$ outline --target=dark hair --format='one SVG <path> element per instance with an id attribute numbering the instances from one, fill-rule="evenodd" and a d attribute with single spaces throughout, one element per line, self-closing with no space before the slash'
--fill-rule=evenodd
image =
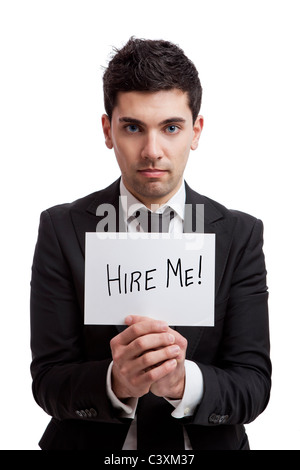
<path id="1" fill-rule="evenodd" d="M 131 37 L 125 46 L 119 50 L 114 48 L 115 54 L 110 61 L 104 73 L 103 79 L 104 99 L 105 110 L 110 120 L 111 120 L 113 110 L 116 105 L 117 96 L 118 92 L 141 91 L 145 91 L 154 92 L 164 90 L 178 89 L 188 93 L 189 101 L 188 103 L 192 113 L 194 123 L 201 107 L 202 88 L 196 67 L 178 46 L 170 42 L 162 40 L 151 40 L 139 39 Z"/>

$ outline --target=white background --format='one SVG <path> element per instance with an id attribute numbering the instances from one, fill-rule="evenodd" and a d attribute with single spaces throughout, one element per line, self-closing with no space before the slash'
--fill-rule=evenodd
<path id="1" fill-rule="evenodd" d="M 29 334 L 29 289 L 31 264 L 41 210 L 50 206 L 73 200 L 106 186 L 120 175 L 112 152 L 105 148 L 101 131 L 102 97 L 102 66 L 106 66 L 113 46 L 120 47 L 132 36 L 170 40 L 180 45 L 198 68 L 204 90 L 202 112 L 205 124 L 198 151 L 192 152 L 185 177 L 194 189 L 232 208 L 243 210 L 261 218 L 265 225 L 265 247 L 270 295 L 270 316 L 273 368 L 273 387 L 269 407 L 255 422 L 247 426 L 252 449 L 300 449 L 299 392 L 299 228 L 298 201 L 299 171 L 296 166 L 299 155 L 300 74 L 299 69 L 299 1 L 293 0 L 193 0 L 165 2 L 158 0 L 139 2 L 88 0 L 0 0 L 0 45 L 1 215 L 1 392 L 1 449 L 35 449 L 49 418 L 34 402 L 31 393 Z"/>

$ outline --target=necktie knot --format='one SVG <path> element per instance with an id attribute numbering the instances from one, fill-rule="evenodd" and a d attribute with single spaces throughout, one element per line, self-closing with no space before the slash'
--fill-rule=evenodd
<path id="1" fill-rule="evenodd" d="M 155 233 L 157 232 L 161 233 L 165 233 L 169 232 L 169 228 L 170 222 L 174 217 L 174 211 L 168 206 L 163 213 L 153 212 L 146 210 L 142 209 L 136 212 L 135 217 L 142 228 L 144 232 L 151 232 Z"/>

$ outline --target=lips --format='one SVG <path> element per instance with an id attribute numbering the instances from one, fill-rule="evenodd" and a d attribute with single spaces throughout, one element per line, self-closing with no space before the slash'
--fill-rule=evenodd
<path id="1" fill-rule="evenodd" d="M 165 170 L 154 168 L 149 169 L 137 170 L 144 176 L 150 178 L 158 178 L 162 176 L 166 173 L 167 173 L 167 170 Z"/>

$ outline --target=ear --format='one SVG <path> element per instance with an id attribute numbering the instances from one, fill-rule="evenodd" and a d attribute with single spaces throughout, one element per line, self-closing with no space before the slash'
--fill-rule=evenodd
<path id="1" fill-rule="evenodd" d="M 102 116 L 102 126 L 105 139 L 105 143 L 108 148 L 112 150 L 113 146 L 111 135 L 111 123 L 108 116 L 105 114 L 103 115 Z"/>
<path id="2" fill-rule="evenodd" d="M 193 127 L 193 138 L 191 146 L 192 151 L 197 149 L 201 133 L 203 128 L 204 122 L 203 116 L 199 115 L 196 120 Z"/>

